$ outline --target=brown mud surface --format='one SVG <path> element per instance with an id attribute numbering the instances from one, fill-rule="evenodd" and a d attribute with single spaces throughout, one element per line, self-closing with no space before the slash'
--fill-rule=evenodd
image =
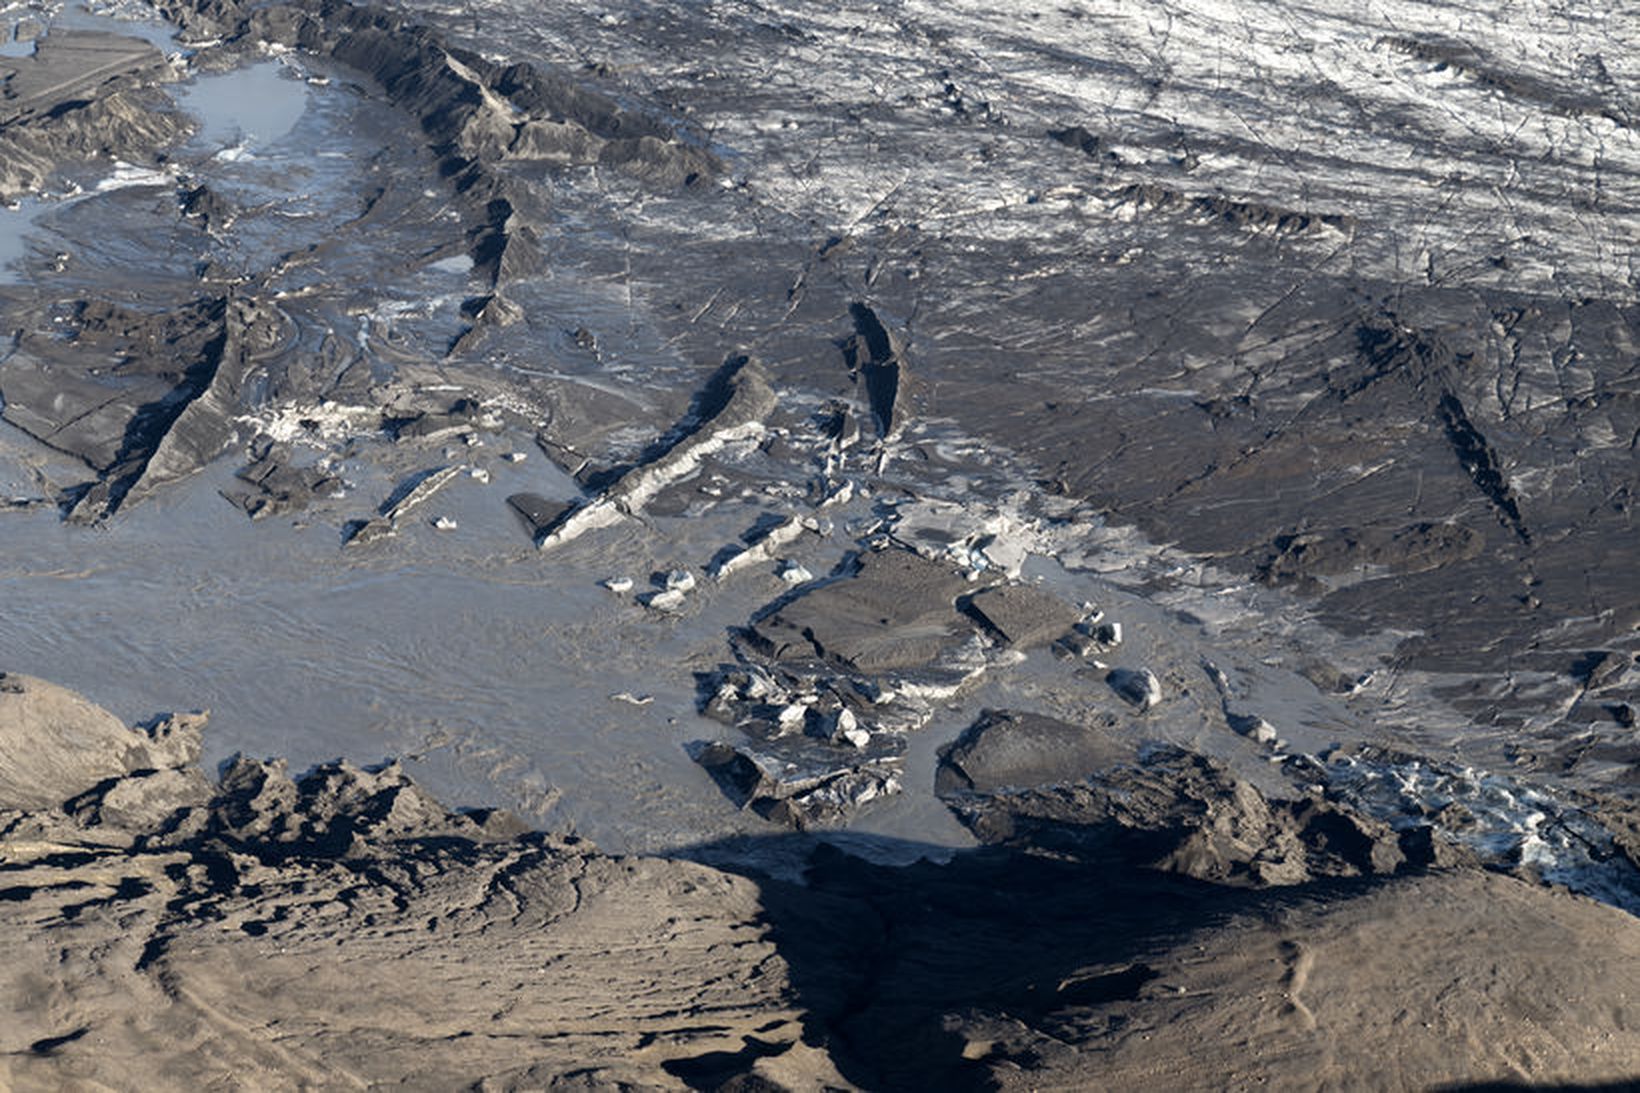
<path id="1" fill-rule="evenodd" d="M 0 813 L 0 916 L 8 940 L 0 1074 L 10 1089 L 203 1087 L 222 1088 L 976 1088 L 1432 1087 L 1443 1083 L 1620 1079 L 1640 1068 L 1640 925 L 1623 911 L 1475 866 L 1429 843 L 1414 863 L 1385 828 L 1324 802 L 1271 802 L 1206 761 L 1181 755 L 1106 770 L 1111 797 L 1060 798 L 1051 811 L 1016 805 L 1008 833 L 943 865 L 877 867 L 827 847 L 812 851 L 802 884 L 680 860 L 606 856 L 584 842 L 533 834 L 503 812 L 449 813 L 392 765 L 368 770 L 337 762 L 292 777 L 282 763 L 238 758 L 211 781 L 196 766 L 203 715 L 170 716 L 131 730 L 71 693 L 32 677 L 0 676 L 0 769 L 8 780 Z M 76 762 L 40 748 L 72 739 Z"/>

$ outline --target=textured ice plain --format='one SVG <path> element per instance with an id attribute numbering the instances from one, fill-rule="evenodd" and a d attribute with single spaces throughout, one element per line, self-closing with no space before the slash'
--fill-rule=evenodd
<path id="1" fill-rule="evenodd" d="M 443 30 L 499 64 L 543 60 L 706 148 L 722 167 L 706 186 L 659 188 L 584 156 L 553 167 L 530 153 L 485 163 L 543 247 L 507 243 L 510 219 L 469 221 L 422 161 L 385 141 L 368 170 L 428 185 L 391 187 L 357 221 L 308 213 L 313 246 L 304 262 L 272 261 L 252 223 L 218 252 L 266 284 L 336 381 L 288 369 L 259 398 L 363 393 L 428 402 L 430 392 L 467 393 L 522 409 L 513 426 L 542 425 L 545 450 L 586 454 L 595 470 L 630 459 L 667 426 L 718 360 L 744 346 L 764 362 L 791 408 L 859 397 L 839 348 L 865 300 L 898 340 L 913 380 L 901 394 L 913 423 L 844 474 L 889 490 L 947 498 L 964 520 L 1034 477 L 1025 507 L 1045 513 L 1058 493 L 1093 501 L 1046 553 L 1105 573 L 1158 613 L 1133 653 L 1171 662 L 1166 683 L 1199 689 L 1198 645 L 1232 667 L 1254 713 L 1312 749 L 1335 737 L 1380 739 L 1621 785 L 1632 780 L 1633 745 L 1613 711 L 1633 699 L 1633 672 L 1592 687 L 1578 673 L 1594 649 L 1631 655 L 1635 581 L 1624 564 L 1634 429 L 1630 309 L 1633 155 L 1619 51 L 1624 15 L 1578 21 L 1527 8 L 1443 24 L 1440 9 L 1387 7 L 1323 14 L 1109 7 L 999 16 L 969 7 L 610 6 L 546 12 L 464 8 Z M 429 296 L 425 280 L 466 249 L 524 305 L 522 321 L 462 324 L 458 289 Z M 1209 750 L 1241 747 L 1211 700 L 1167 727 Z M 421 233 L 408 274 L 384 293 L 379 256 Z M 316 86 L 336 76 L 301 52 L 280 55 Z M 1314 629 L 1294 606 L 1308 596 L 1348 640 Z M 1094 701 L 1060 681 L 1040 685 L 1063 706 Z M 345 174 L 305 193 L 346 205 Z M 442 249 L 423 238 L 439 222 L 451 225 Z M 1110 596 L 1088 583 L 1066 595 Z"/>
<path id="2" fill-rule="evenodd" d="M 486 9 L 475 42 L 527 41 L 540 56 L 590 64 L 690 121 L 722 152 L 734 186 L 714 242 L 691 215 L 684 243 L 674 203 L 632 198 L 617 215 L 635 256 L 632 276 L 701 325 L 757 343 L 793 370 L 829 363 L 818 332 L 846 294 L 864 297 L 900 322 L 922 383 L 922 412 L 947 415 L 1036 462 L 1044 486 L 1091 498 L 1117 519 L 1237 570 L 1266 570 L 1294 536 L 1457 528 L 1451 549 L 1386 559 L 1347 549 L 1305 583 L 1333 627 L 1396 634 L 1402 653 L 1368 690 L 1376 718 L 1441 747 L 1455 728 L 1424 700 L 1434 687 L 1457 705 L 1465 736 L 1492 735 L 1492 760 L 1628 768 L 1626 739 L 1565 669 L 1592 648 L 1634 649 L 1636 584 L 1626 549 L 1634 468 L 1636 157 L 1631 13 L 1619 6 L 1368 4 L 1341 9 L 1102 4 L 1001 12 L 975 5 L 672 5 L 610 6 L 509 23 L 504 4 Z M 705 252 L 694 292 L 642 259 Z M 775 263 L 790 274 L 725 287 L 720 270 Z"/>
<path id="3" fill-rule="evenodd" d="M 119 723 L 224 696 L 204 745 L 315 757 L 408 751 L 419 778 L 635 849 L 809 866 L 803 887 L 596 851 L 434 807 L 399 772 L 239 762 L 216 787 L 189 765 L 105 778 L 70 802 L 4 817 L 20 1011 L 5 1031 L 0 1082 L 241 1080 L 250 1059 L 273 1084 L 314 1078 L 719 1085 L 1059 1088 L 1613 1080 L 1635 1075 L 1634 918 L 1536 879 L 1633 909 L 1635 861 L 1632 294 L 1577 217 L 1622 240 L 1633 213 L 1601 202 L 1623 184 L 1626 14 L 1538 35 L 1531 8 L 1472 25 L 1411 5 L 1350 10 L 1347 25 L 1299 8 L 1025 10 L 640 4 L 452 10 L 424 68 L 481 108 L 452 134 L 490 157 L 449 174 L 451 138 L 411 79 L 383 89 L 324 53 L 281 47 L 303 9 L 263 5 L 261 31 L 199 48 L 195 75 L 251 58 L 314 90 L 282 151 L 196 145 L 157 173 L 98 163 L 23 261 L 32 285 L 3 297 L 17 377 L 88 363 L 65 330 L 115 359 L 119 324 L 204 296 L 187 340 L 275 333 L 204 416 L 236 425 L 219 461 L 198 450 L 76 525 L 56 522 L 88 471 L 0 425 L 8 514 L 0 653 L 115 706 Z M 854 552 L 908 549 L 980 590 L 1016 573 L 1079 617 L 1072 647 L 1013 647 L 1003 609 L 973 611 L 985 672 L 930 699 L 904 743 L 902 793 L 866 802 L 844 844 L 931 856 L 954 822 L 930 791 L 941 745 L 971 724 L 991 732 L 1001 789 L 960 805 L 992 820 L 983 851 L 891 870 L 768 833 L 689 761 L 699 680 L 739 666 L 724 634 L 847 579 Z M 622 520 L 539 554 L 515 515 L 594 497 L 686 440 L 708 378 L 745 351 L 777 400 L 758 435 L 734 439 Z M 546 61 L 714 164 L 692 185 L 664 185 L 496 94 L 516 60 Z M 683 587 L 792 518 L 815 522 L 780 558 Z M 1052 734 L 1070 730 L 1088 750 L 1146 757 L 1067 785 Z M 1585 168 L 1563 142 L 1565 118 L 1613 120 L 1615 149 Z M 1485 183 L 1495 133 L 1549 153 Z M 1554 231 L 1499 249 L 1511 200 Z M 343 549 L 343 527 L 380 518 L 390 534 Z M 802 723 L 851 727 L 788 690 Z"/>

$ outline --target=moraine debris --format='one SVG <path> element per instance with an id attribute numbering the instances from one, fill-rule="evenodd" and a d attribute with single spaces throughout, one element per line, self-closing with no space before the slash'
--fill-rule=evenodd
<path id="1" fill-rule="evenodd" d="M 1107 675 L 1106 680 L 1116 694 L 1142 712 L 1148 711 L 1162 701 L 1163 694 L 1160 682 L 1150 669 L 1116 668 Z"/>

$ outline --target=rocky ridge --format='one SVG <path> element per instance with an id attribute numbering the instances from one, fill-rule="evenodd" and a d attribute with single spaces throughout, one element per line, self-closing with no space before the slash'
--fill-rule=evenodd
<path id="1" fill-rule="evenodd" d="M 1342 805 L 1271 801 L 1203 759 L 1175 752 L 1131 762 L 1107 749 L 1088 784 L 983 793 L 988 781 L 1031 782 L 1018 757 L 1073 729 L 996 713 L 948 757 L 989 848 L 896 870 L 811 845 L 803 884 L 686 861 L 604 856 L 583 841 L 529 832 L 503 812 L 447 812 L 391 764 L 369 769 L 332 762 L 293 777 L 280 762 L 235 758 L 212 782 L 195 766 L 203 715 L 172 715 L 131 730 L 75 695 L 35 678 L 0 676 L 0 914 L 15 946 L 3 973 L 11 1003 L 0 1024 L 0 1075 L 12 1089 L 193 1083 L 257 1089 L 401 1083 L 482 1088 L 1015 1088 L 1117 1083 L 1194 1089 L 1244 1080 L 1293 1089 L 1330 1076 L 1400 1087 L 1509 1078 L 1599 1080 L 1640 1073 L 1631 982 L 1640 967 L 1640 931 L 1631 915 L 1475 865 L 1426 839 L 1422 852 Z M 1479 929 L 1494 942 L 1480 954 L 1466 940 Z"/>

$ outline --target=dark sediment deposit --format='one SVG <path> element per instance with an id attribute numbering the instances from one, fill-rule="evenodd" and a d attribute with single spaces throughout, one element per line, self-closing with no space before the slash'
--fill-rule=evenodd
<path id="1" fill-rule="evenodd" d="M 1629 7 L 1474 0 L 1472 14 L 1401 0 L 1343 13 L 1259 0 L 1233 18 L 1212 6 L 642 2 L 407 4 L 168 0 L 77 8 L 26 0 L 0 10 L 0 677 L 0 1086 L 11 1088 L 1135 1089 L 1629 1087 L 1640 1074 L 1640 585 L 1633 542 L 1640 445 L 1640 105 Z"/>
<path id="2" fill-rule="evenodd" d="M 11 200 L 42 188 L 62 162 L 99 156 L 142 156 L 177 139 L 186 129 L 186 120 L 166 107 L 169 101 L 151 85 L 169 75 L 164 54 L 145 42 L 113 34 L 88 32 L 46 36 L 27 57 L 0 57 L 0 78 L 4 84 L 4 97 L 0 101 L 0 200 Z"/>
<path id="3" fill-rule="evenodd" d="M 583 841 L 539 835 L 503 812 L 448 812 L 397 768 L 328 763 L 293 777 L 282 763 L 235 757 L 213 782 L 196 767 L 203 715 L 172 715 L 132 730 L 71 692 L 10 673 L 0 680 L 0 910 L 12 955 L 1 972 L 10 1004 L 0 1027 L 0 1076 L 11 1089 L 189 1084 L 297 1088 L 313 1084 L 521 1087 L 997 1088 L 1346 1082 L 1412 1087 L 1516 1074 L 1524 1051 L 1538 1077 L 1621 1078 L 1640 1064 L 1630 983 L 1640 972 L 1640 929 L 1629 914 L 1479 866 L 1439 838 L 1410 840 L 1336 802 L 1268 799 L 1209 760 L 1175 751 L 1135 761 L 1117 746 L 1081 745 L 1078 759 L 1105 772 L 1084 787 L 991 791 L 994 781 L 1030 782 L 1075 727 L 994 713 L 946 761 L 963 770 L 960 809 L 987 844 L 941 865 L 875 866 L 823 846 L 810 852 L 802 884 L 675 859 L 607 856 Z"/>

